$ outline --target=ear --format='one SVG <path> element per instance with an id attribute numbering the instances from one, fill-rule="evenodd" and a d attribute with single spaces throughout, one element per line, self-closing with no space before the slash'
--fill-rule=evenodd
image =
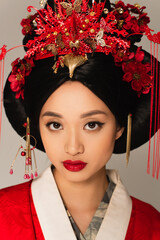
<path id="1" fill-rule="evenodd" d="M 124 131 L 124 127 L 120 127 L 118 126 L 116 131 L 116 135 L 115 140 L 119 139 L 122 135 Z"/>

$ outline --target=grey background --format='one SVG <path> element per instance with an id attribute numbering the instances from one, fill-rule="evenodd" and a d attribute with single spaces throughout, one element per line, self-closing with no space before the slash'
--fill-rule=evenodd
<path id="1" fill-rule="evenodd" d="M 148 142 L 145 145 L 131 152 L 130 160 L 128 167 L 126 167 L 125 154 L 117 155 L 113 155 L 112 158 L 106 168 L 115 168 L 119 170 L 122 179 L 130 194 L 142 200 L 151 204 L 159 210 L 160 210 L 160 176 L 158 181 L 152 178 L 152 174 L 148 175 L 147 172 L 148 146 Z M 1 188 L 17 184 L 26 181 L 23 179 L 24 171 L 24 159 L 19 155 L 17 158 L 14 168 L 14 173 L 12 176 L 9 174 L 10 166 L 17 152 L 20 142 L 20 138 L 14 131 L 10 125 L 5 115 L 4 108 L 3 110 L 2 130 L 0 148 L 0 188 Z M 28 15 L 27 6 L 32 5 L 38 8 L 40 8 L 38 0 L 0 0 L 0 48 L 4 44 L 6 44 L 8 49 L 14 46 L 21 45 L 22 43 L 22 38 L 20 22 L 22 18 L 24 18 Z M 160 0 L 139 0 L 139 4 L 147 6 L 147 11 L 151 19 L 150 28 L 160 32 Z M 23 48 L 17 48 L 7 54 L 5 61 L 5 80 L 11 69 L 10 63 L 18 57 L 22 58 L 24 56 L 24 52 Z M 38 164 L 39 173 L 43 171 L 50 163 L 45 153 L 36 150 L 36 157 Z M 143 48 L 149 51 L 150 44 L 146 37 L 143 37 L 143 40 L 140 45 L 143 45 Z M 130 0 L 131 5 L 138 2 L 136 1 Z M 129 2 L 125 0 L 124 2 Z"/>

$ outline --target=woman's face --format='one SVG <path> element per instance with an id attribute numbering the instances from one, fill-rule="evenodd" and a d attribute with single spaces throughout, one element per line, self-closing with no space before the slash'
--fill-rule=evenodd
<path id="1" fill-rule="evenodd" d="M 49 159 L 55 167 L 56 172 L 70 181 L 74 182 L 87 180 L 104 171 L 105 165 L 109 160 L 113 151 L 115 140 L 121 136 L 123 129 L 121 129 L 117 126 L 115 117 L 102 100 L 100 99 L 86 87 L 78 81 L 67 81 L 56 90 L 48 99 L 43 106 L 40 114 L 39 121 L 40 133 L 44 147 Z"/>

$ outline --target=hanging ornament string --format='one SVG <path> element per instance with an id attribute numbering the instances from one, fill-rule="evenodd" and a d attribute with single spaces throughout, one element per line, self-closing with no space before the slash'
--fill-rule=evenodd
<path id="1" fill-rule="evenodd" d="M 153 94 L 154 84 L 154 80 L 153 83 L 153 87 L 151 89 L 151 94 L 150 109 L 150 120 L 149 135 L 149 140 L 148 155 L 148 160 L 147 169 L 147 173 L 150 174 L 150 165 L 151 149 L 151 139 L 152 127 L 153 111 Z M 150 58 L 151 64 L 151 74 L 154 78 L 153 73 L 153 60 L 152 45 L 152 41 L 150 41 L 150 46 L 151 60 Z"/>
<path id="2" fill-rule="evenodd" d="M 131 143 L 131 134 L 132 130 L 131 132 L 132 128 L 131 130 L 132 126 L 132 114 L 129 114 L 128 116 L 128 120 L 127 123 L 128 121 L 127 128 L 127 136 L 126 151 L 126 161 L 127 165 L 128 165 L 130 153 Z"/>
<path id="3" fill-rule="evenodd" d="M 160 169 L 160 154 L 159 156 L 160 150 L 159 151 L 160 145 L 160 97 L 160 77 L 159 70 L 160 72 L 158 61 L 158 46 L 160 43 L 160 31 L 156 34 L 151 35 L 151 30 L 147 27 L 146 34 L 147 36 L 150 41 L 151 61 L 151 68 L 153 79 L 155 78 L 155 86 L 153 80 L 153 88 L 151 89 L 150 118 L 149 142 L 148 159 L 147 172 L 150 173 L 150 165 L 151 145 L 151 135 L 152 129 L 153 117 L 154 117 L 154 127 L 153 132 L 154 130 L 153 147 L 153 161 L 152 176 L 157 178 L 158 180 Z M 153 109 L 153 103 L 155 103 L 155 109 Z M 152 55 L 152 51 L 153 53 L 153 58 Z M 153 116 L 153 112 L 154 112 L 154 116 Z M 157 134 L 154 133 L 158 132 L 157 133 Z M 153 41 L 153 46 L 152 44 Z"/>
<path id="4" fill-rule="evenodd" d="M 3 45 L 1 49 L 0 47 L 0 52 L 1 50 L 0 55 L 0 97 L 1 101 L 0 106 L 0 143 L 1 141 L 1 133 L 2 119 L 2 115 L 3 99 L 3 93 L 4 79 L 4 75 L 5 61 L 5 57 L 8 52 L 19 47 L 24 47 L 24 45 L 14 46 L 16 47 L 11 48 L 8 50 L 7 51 L 7 46 L 5 45 Z"/>
<path id="5" fill-rule="evenodd" d="M 0 82 L 1 96 L 0 112 L 0 143 L 1 141 L 1 128 L 2 118 L 2 114 L 3 100 L 3 92 L 4 78 L 4 58 L 1 63 L 0 69 L 1 67 L 0 72 L 1 76 L 0 79 L 1 77 Z"/>
<path id="6" fill-rule="evenodd" d="M 158 58 L 159 60 L 158 55 L 159 50 L 158 47 L 158 43 L 157 46 L 157 54 L 156 58 L 157 58 L 156 70 L 157 82 L 159 79 L 159 82 L 157 88 L 157 92 L 158 96 L 157 101 L 158 112 L 157 121 L 157 135 L 156 150 L 157 167 L 156 179 L 157 178 L 158 180 L 160 168 L 160 158 L 159 154 L 160 144 L 160 79 L 158 78 L 159 74 L 160 69 L 159 71 L 158 68 Z"/>
<path id="7" fill-rule="evenodd" d="M 156 125 L 157 119 L 156 114 L 157 114 L 155 110 L 154 117 L 154 130 L 153 145 L 153 163 L 152 176 L 155 177 L 156 165 L 155 153 L 156 147 L 155 142 L 156 144 L 156 137 L 155 132 L 156 134 L 156 129 L 157 123 Z M 155 93 L 153 93 L 154 95 L 155 109 L 157 109 L 157 81 L 156 70 L 155 66 L 156 68 L 156 61 L 155 56 L 156 58 L 156 52 L 155 47 L 156 49 L 156 43 L 154 43 L 154 48 L 153 53 L 154 53 L 153 57 L 154 55 L 153 69 L 154 75 L 154 79 L 156 76 Z"/>
<path id="8" fill-rule="evenodd" d="M 36 160 L 34 149 L 36 148 L 37 142 L 37 141 L 34 136 L 30 135 L 30 125 L 29 118 L 27 118 L 27 122 L 24 125 L 25 128 L 26 126 L 26 135 L 21 138 L 24 140 L 26 140 L 26 148 L 24 148 L 22 144 L 20 146 L 12 163 L 10 169 L 10 173 L 12 176 L 13 172 L 13 167 L 17 157 L 21 149 L 22 149 L 21 156 L 24 157 L 25 157 L 25 170 L 24 179 L 33 179 L 33 178 L 38 176 L 38 172 Z M 30 142 L 31 138 L 33 138 L 35 143 L 33 147 L 30 146 Z M 33 152 L 33 156 L 35 168 L 35 172 L 33 172 L 33 164 L 31 151 Z"/>
<path id="9" fill-rule="evenodd" d="M 158 164 L 159 160 L 157 154 L 158 140 L 158 121 L 157 123 L 158 117 L 156 110 L 155 112 L 154 120 L 154 140 L 153 157 L 153 169 L 152 174 L 154 178 L 156 173 L 156 172 L 158 169 Z M 158 109 L 158 44 L 155 43 L 154 46 L 154 56 L 156 57 L 154 62 L 155 66 L 154 67 L 156 80 L 155 93 L 155 109 Z M 157 131 L 157 134 L 155 134 L 156 133 Z"/>
<path id="10" fill-rule="evenodd" d="M 2 45 L 4 46 L 0 49 L 1 50 L 0 57 L 0 89 L 1 93 L 0 96 L 1 100 L 0 107 L 0 142 L 1 140 L 1 130 L 2 114 L 3 98 L 3 93 L 4 77 L 4 69 L 5 57 L 7 52 L 6 47 L 6 45 Z"/>

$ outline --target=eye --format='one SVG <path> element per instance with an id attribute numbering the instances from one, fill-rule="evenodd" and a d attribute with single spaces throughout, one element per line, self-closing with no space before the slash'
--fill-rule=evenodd
<path id="1" fill-rule="evenodd" d="M 88 130 L 92 130 L 90 131 L 95 130 L 98 128 L 101 128 L 104 124 L 105 123 L 97 122 L 90 122 L 88 123 L 84 126 L 89 126 L 85 128 Z"/>
<path id="2" fill-rule="evenodd" d="M 55 130 L 53 131 L 59 130 L 63 129 L 62 128 L 61 124 L 57 122 L 49 122 L 49 124 L 48 122 L 46 126 L 51 130 Z"/>

